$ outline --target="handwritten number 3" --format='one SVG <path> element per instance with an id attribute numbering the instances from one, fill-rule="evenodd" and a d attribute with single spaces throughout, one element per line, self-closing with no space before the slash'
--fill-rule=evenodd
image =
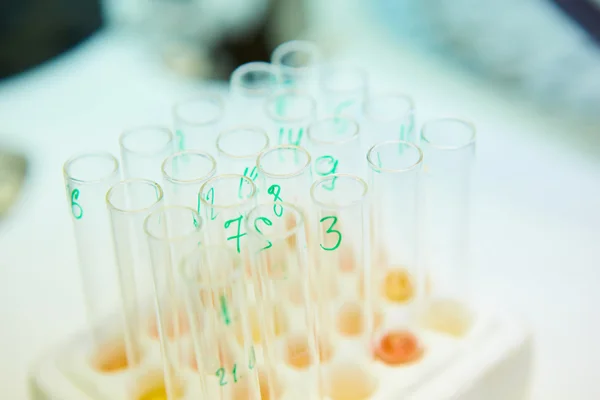
<path id="1" fill-rule="evenodd" d="M 336 234 L 338 238 L 336 243 L 334 246 L 330 247 L 324 247 L 321 243 L 320 246 L 321 248 L 326 251 L 332 251 L 337 249 L 341 244 L 342 240 L 342 236 L 341 232 L 335 229 L 333 229 L 338 220 L 339 219 L 335 216 L 326 216 L 328 217 L 324 217 L 319 221 L 322 222 L 331 219 L 333 220 L 331 224 L 327 230 L 326 229 L 326 233 L 331 233 Z"/>
<path id="2" fill-rule="evenodd" d="M 81 219 L 83 215 L 83 210 L 79 203 L 77 201 L 79 197 L 80 193 L 79 189 L 73 189 L 71 193 L 71 205 L 72 213 L 75 219 Z"/>

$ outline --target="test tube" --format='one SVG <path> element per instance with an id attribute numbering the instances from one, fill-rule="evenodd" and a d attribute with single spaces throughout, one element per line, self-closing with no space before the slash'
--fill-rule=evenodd
<path id="1" fill-rule="evenodd" d="M 302 146 L 305 140 L 303 138 L 308 125 L 315 119 L 316 113 L 316 102 L 312 96 L 304 92 L 290 90 L 286 90 L 276 94 L 268 99 L 265 104 L 265 112 L 269 122 L 269 127 L 268 131 L 271 143 L 280 145 L 284 144 Z"/>
<path id="2" fill-rule="evenodd" d="M 121 134 L 119 139 L 121 160 L 123 168 L 123 175 L 124 179 L 131 179 L 135 178 L 153 180 L 151 181 L 160 182 L 161 178 L 160 166 L 163 160 L 174 152 L 174 144 L 173 135 L 169 129 L 161 126 L 142 126 L 125 131 Z"/>
<path id="3" fill-rule="evenodd" d="M 328 65 L 320 69 L 319 79 L 321 107 L 322 116 L 347 116 L 354 119 L 358 118 L 361 114 L 365 97 L 367 93 L 367 73 L 361 68 L 348 65 Z"/>
<path id="4" fill-rule="evenodd" d="M 315 296 L 311 296 L 310 277 L 304 223 L 305 217 L 300 208 L 289 203 L 281 202 L 268 202 L 257 205 L 248 215 L 246 221 L 255 284 L 258 288 L 260 309 L 261 340 L 269 392 L 298 399 L 320 399 L 319 371 L 321 362 L 330 357 L 332 343 L 323 343 L 321 354 L 318 350 L 316 333 L 314 304 Z"/>
<path id="5" fill-rule="evenodd" d="M 193 150 L 186 150 L 184 151 L 175 153 L 164 160 L 162 164 L 163 185 L 166 201 L 170 205 L 179 205 L 193 208 L 199 211 L 199 203 L 198 196 L 199 190 L 202 184 L 215 175 L 216 171 L 216 161 L 209 153 Z"/>
<path id="6" fill-rule="evenodd" d="M 383 93 L 369 96 L 363 104 L 364 131 L 369 133 L 363 136 L 364 145 L 368 148 L 380 142 L 391 140 L 399 140 L 417 143 L 416 133 L 414 128 L 415 122 L 415 109 L 413 100 L 409 95 L 398 93 Z"/>
<path id="7" fill-rule="evenodd" d="M 454 118 L 442 118 L 429 121 L 424 124 L 421 133 L 421 142 L 425 160 L 424 175 L 424 237 L 423 260 L 431 285 L 431 292 L 425 314 L 425 324 L 428 328 L 458 337 L 471 333 L 473 318 L 470 308 L 470 270 L 468 261 L 471 188 L 471 176 L 475 158 L 476 136 L 476 128 L 469 122 Z"/>
<path id="8" fill-rule="evenodd" d="M 109 212 L 114 246 L 119 275 L 119 284 L 122 310 L 125 329 L 125 339 L 128 363 L 132 365 L 138 365 L 145 357 L 152 339 L 149 335 L 149 322 L 155 322 L 154 303 L 154 289 L 150 256 L 150 252 L 143 228 L 144 220 L 148 214 L 162 206 L 163 202 L 163 195 L 162 188 L 153 181 L 141 179 L 132 179 L 118 182 L 110 188 L 106 195 L 106 201 Z"/>
<path id="9" fill-rule="evenodd" d="M 180 267 L 180 275 L 184 283 L 184 292 L 192 333 L 195 355 L 195 363 L 198 373 L 202 399 L 237 400 L 263 400 L 271 397 L 261 396 L 262 392 L 258 379 L 259 364 L 249 328 L 247 302 L 249 297 L 244 279 L 244 273 L 240 257 L 234 249 L 226 245 L 202 245 L 186 257 Z"/>
<path id="10" fill-rule="evenodd" d="M 129 367 L 125 351 L 122 328 L 110 322 L 109 318 L 117 312 L 119 304 L 117 269 L 113 255 L 112 240 L 108 216 L 105 203 L 105 196 L 110 187 L 118 182 L 120 178 L 119 164 L 117 159 L 109 153 L 87 153 L 74 156 L 65 162 L 63 169 L 67 198 L 72 219 L 77 253 L 82 281 L 84 301 L 90 333 L 91 347 L 90 363 L 93 368 L 101 372 L 116 372 Z"/>
<path id="11" fill-rule="evenodd" d="M 173 106 L 173 116 L 177 141 L 176 147 L 178 151 L 185 150 L 197 150 L 207 152 L 213 156 L 216 156 L 216 150 L 215 146 L 217 134 L 221 128 L 225 114 L 225 103 L 222 97 L 216 94 L 207 93 L 189 100 L 184 101 L 177 103 Z"/>
<path id="12" fill-rule="evenodd" d="M 375 342 L 375 354 L 384 364 L 401 365 L 415 362 L 420 359 L 424 351 L 418 337 L 417 311 L 422 299 L 422 271 L 419 267 L 418 250 L 418 220 L 420 188 L 419 183 L 423 160 L 422 152 L 418 146 L 408 142 L 395 140 L 383 142 L 372 147 L 367 155 L 371 196 L 371 280 L 364 283 L 361 289 L 368 293 L 369 288 L 377 294 L 372 298 L 381 302 L 393 313 L 393 317 L 386 320 Z"/>
<path id="13" fill-rule="evenodd" d="M 314 95 L 317 93 L 317 67 L 320 62 L 320 52 L 315 43 L 309 41 L 299 40 L 293 40 L 281 44 L 274 49 L 271 56 L 271 63 L 276 66 L 278 75 L 278 80 L 281 87 L 286 88 L 293 88 L 306 91 Z"/>
<path id="14" fill-rule="evenodd" d="M 371 288 L 367 286 L 365 291 L 359 297 L 359 289 L 361 282 L 370 281 L 370 234 L 368 188 L 367 183 L 358 176 L 347 174 L 336 174 L 318 179 L 311 187 L 311 195 L 316 219 L 319 223 L 318 254 L 318 280 L 314 282 L 318 289 L 318 297 L 317 308 L 320 343 L 336 343 L 337 348 L 332 359 L 323 368 L 325 394 L 333 399 L 357 398 L 364 399 L 371 398 L 379 386 L 372 349 L 376 324 L 381 324 L 382 315 L 381 310 L 375 308 Z M 336 296 L 332 298 L 328 296 L 332 282 L 337 285 Z M 331 190 L 333 182 L 337 183 Z"/>
<path id="15" fill-rule="evenodd" d="M 255 182 L 258 176 L 256 161 L 261 152 L 265 150 L 269 147 L 269 138 L 266 132 L 261 128 L 250 126 L 239 126 L 220 132 L 217 141 L 218 158 L 221 173 L 229 173 L 240 174 L 249 178 Z M 245 181 L 241 179 L 239 189 L 238 198 L 243 192 L 242 186 Z"/>
<path id="16" fill-rule="evenodd" d="M 230 78 L 230 89 L 233 119 L 245 124 L 249 123 L 261 126 L 267 121 L 263 113 L 263 106 L 266 100 L 274 94 L 278 87 L 278 81 L 277 68 L 272 64 L 264 62 L 251 62 L 242 65 L 235 69 Z"/>
<path id="17" fill-rule="evenodd" d="M 178 279 L 178 268 L 186 256 L 196 249 L 201 241 L 202 221 L 194 209 L 182 206 L 166 206 L 155 210 L 145 218 L 144 227 L 150 251 L 157 318 L 156 329 L 158 333 L 163 365 L 164 383 L 162 390 L 154 386 L 153 391 L 154 396 L 161 394 L 162 398 L 170 400 L 179 399 L 185 390 L 182 372 L 185 366 L 184 359 L 185 350 L 184 341 L 189 334 L 189 326 L 184 306 L 184 298 L 180 295 L 182 287 Z"/>
<path id="18" fill-rule="evenodd" d="M 364 165 L 356 161 L 361 159 L 361 147 L 359 135 L 359 126 L 354 120 L 348 117 L 330 117 L 318 120 L 309 125 L 307 132 L 308 140 L 308 148 L 314 160 L 314 168 L 315 176 L 327 176 L 338 173 L 348 173 L 360 175 L 364 172 Z M 332 180 L 330 189 L 332 190 L 336 183 L 336 179 Z"/>

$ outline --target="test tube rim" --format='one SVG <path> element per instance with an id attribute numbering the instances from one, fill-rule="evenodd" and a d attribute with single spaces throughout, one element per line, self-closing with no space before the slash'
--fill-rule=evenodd
<path id="1" fill-rule="evenodd" d="M 264 110 L 269 118 L 279 123 L 294 123 L 303 121 L 310 118 L 315 114 L 316 110 L 316 101 L 310 93 L 301 90 L 291 89 L 284 89 L 272 95 L 267 98 L 264 104 Z M 271 111 L 270 107 L 269 107 L 271 103 L 275 103 L 277 98 L 281 96 L 285 96 L 288 95 L 292 95 L 305 98 L 309 101 L 309 112 L 305 115 L 298 117 L 284 117 L 277 115 Z"/>
<path id="2" fill-rule="evenodd" d="M 213 156 L 206 152 L 201 151 L 197 150 L 184 150 L 172 154 L 166 157 L 161 166 L 162 176 L 168 181 L 172 183 L 185 184 L 192 184 L 206 181 L 215 175 L 216 171 L 216 167 L 217 163 Z M 165 169 L 167 162 L 175 158 L 185 154 L 190 154 L 199 155 L 208 159 L 212 166 L 209 172 L 204 176 L 200 178 L 190 179 L 181 179 L 175 178 L 168 174 Z"/>
<path id="3" fill-rule="evenodd" d="M 281 68 L 287 68 L 302 71 L 308 70 L 312 68 L 317 64 L 320 57 L 320 52 L 318 47 L 315 42 L 307 40 L 290 40 L 280 44 L 271 52 L 271 64 Z M 299 67 L 295 67 L 284 64 L 281 62 L 284 55 L 290 52 L 290 50 L 296 51 L 300 50 L 314 54 L 314 62 L 305 66 Z"/>
<path id="4" fill-rule="evenodd" d="M 475 124 L 468 120 L 463 118 L 455 117 L 441 117 L 439 118 L 431 119 L 423 123 L 420 136 L 423 141 L 429 146 L 436 149 L 441 150 L 459 150 L 473 145 L 476 141 L 477 132 Z M 467 127 L 471 132 L 469 140 L 462 144 L 455 146 L 443 146 L 437 145 L 429 139 L 427 138 L 425 130 L 434 123 L 445 122 L 450 122 L 450 121 L 459 123 Z"/>
<path id="5" fill-rule="evenodd" d="M 258 97 L 267 94 L 269 94 L 276 90 L 277 78 L 277 73 L 276 68 L 272 63 L 261 61 L 253 61 L 241 65 L 233 71 L 230 77 L 231 84 L 230 87 L 230 91 L 236 92 L 241 88 L 243 93 Z M 249 72 L 262 71 L 272 74 L 274 79 L 275 84 L 272 89 L 268 89 L 264 88 L 260 89 L 254 89 L 242 84 L 243 80 L 242 77 L 249 73 Z"/>
<path id="6" fill-rule="evenodd" d="M 223 244 L 219 245 L 201 245 L 186 255 L 178 267 L 178 272 L 183 281 L 186 286 L 201 289 L 213 289 L 216 287 L 211 283 L 199 283 L 185 274 L 183 270 L 187 260 L 195 254 L 202 254 L 210 249 L 218 248 L 220 250 L 224 250 L 232 255 L 235 262 L 235 267 L 230 277 L 226 280 L 229 284 L 233 284 L 242 278 L 242 258 L 236 251 Z"/>
<path id="7" fill-rule="evenodd" d="M 253 207 L 248 213 L 245 219 L 245 225 L 246 231 L 249 235 L 274 242 L 283 241 L 295 234 L 303 232 L 305 220 L 305 214 L 300 208 L 289 202 L 270 201 L 268 202 L 262 202 Z M 251 216 L 252 214 L 263 207 L 272 207 L 276 205 L 283 207 L 285 210 L 290 209 L 299 216 L 301 223 L 296 225 L 290 230 L 285 232 L 285 236 L 280 233 L 274 235 L 268 235 L 256 232 L 253 226 L 250 226 Z"/>
<path id="8" fill-rule="evenodd" d="M 174 136 L 171 130 L 165 126 L 159 125 L 139 125 L 141 126 L 132 127 L 125 130 L 119 135 L 119 144 L 121 149 L 128 153 L 135 154 L 142 156 L 151 157 L 159 154 L 169 147 L 173 142 Z M 125 145 L 124 140 L 126 136 L 140 130 L 154 130 L 160 132 L 166 133 L 168 139 L 163 147 L 155 151 L 150 152 L 144 151 L 139 151 L 132 149 Z"/>
<path id="9" fill-rule="evenodd" d="M 374 95 L 369 96 L 363 103 L 363 112 L 366 118 L 371 121 L 378 122 L 389 122 L 414 115 L 415 109 L 415 104 L 414 100 L 412 96 L 406 93 L 398 92 L 384 92 L 382 93 L 378 93 Z M 392 118 L 374 118 L 371 111 L 369 111 L 372 98 L 386 98 L 384 97 L 396 98 L 400 98 L 407 101 L 409 105 L 409 110 L 405 113 L 399 116 L 394 113 Z"/>
<path id="10" fill-rule="evenodd" d="M 190 211 L 192 215 L 198 223 L 198 225 L 193 232 L 190 232 L 190 234 L 196 233 L 200 233 L 204 225 L 204 221 L 193 208 L 185 206 L 175 205 L 166 205 L 151 211 L 144 219 L 143 228 L 147 236 L 154 240 L 166 242 L 171 243 L 175 243 L 184 241 L 188 239 L 188 236 L 186 235 L 171 237 L 160 237 L 152 233 L 148 226 L 151 218 L 159 213 L 163 213 L 168 210 L 175 209 Z"/>
<path id="11" fill-rule="evenodd" d="M 225 102 L 221 95 L 214 93 L 204 93 L 187 99 L 178 101 L 173 104 L 172 109 L 173 118 L 177 121 L 179 120 L 188 125 L 196 127 L 208 126 L 222 119 L 225 113 Z M 218 115 L 208 120 L 198 121 L 189 119 L 182 116 L 178 111 L 181 106 L 188 104 L 197 102 L 201 100 L 205 100 L 208 99 L 213 100 L 218 106 L 219 110 Z"/>
<path id="12" fill-rule="evenodd" d="M 256 164 L 257 168 L 262 175 L 266 177 L 273 178 L 277 178 L 284 179 L 293 178 L 300 175 L 306 171 L 310 167 L 312 160 L 310 153 L 304 148 L 300 146 L 290 145 L 276 145 L 269 148 L 259 154 L 256 160 Z M 307 161 L 305 165 L 299 170 L 293 173 L 287 174 L 279 174 L 266 172 L 261 166 L 260 159 L 265 155 L 270 152 L 283 149 L 293 149 L 298 150 L 304 153 L 307 157 Z"/>
<path id="13" fill-rule="evenodd" d="M 365 180 L 358 176 L 353 174 L 343 173 L 336 173 L 318 179 L 311 185 L 310 192 L 311 197 L 314 203 L 320 207 L 326 209 L 333 209 L 350 208 L 364 201 L 368 194 L 368 185 Z M 360 198 L 348 203 L 332 205 L 333 204 L 328 204 L 318 200 L 315 195 L 315 192 L 318 186 L 328 181 L 338 178 L 336 179 L 340 179 L 349 178 L 359 183 L 363 188 Z"/>
<path id="14" fill-rule="evenodd" d="M 319 84 L 321 88 L 325 91 L 329 93 L 344 93 L 353 92 L 359 89 L 366 89 L 367 85 L 368 75 L 367 71 L 363 68 L 359 66 L 355 65 L 348 65 L 337 63 L 322 66 L 320 70 L 319 79 Z M 330 72 L 339 70 L 352 70 L 358 74 L 361 78 L 361 84 L 355 87 L 347 89 L 340 89 L 332 88 L 331 86 L 324 84 L 323 71 Z"/>
<path id="15" fill-rule="evenodd" d="M 329 116 L 316 120 L 310 123 L 307 128 L 307 136 L 311 142 L 315 144 L 330 145 L 337 145 L 346 144 L 358 139 L 359 138 L 360 128 L 358 123 L 355 119 L 345 116 Z M 336 119 L 343 119 L 348 121 L 352 124 L 354 128 L 354 132 L 349 137 L 345 137 L 343 140 L 335 141 L 322 140 L 314 138 L 311 132 L 317 124 Z"/>
<path id="16" fill-rule="evenodd" d="M 250 125 L 240 125 L 221 131 L 217 137 L 216 144 L 217 149 L 218 153 L 230 158 L 239 160 L 243 159 L 254 158 L 258 157 L 261 153 L 269 148 L 270 144 L 269 136 L 265 130 L 259 127 Z M 265 144 L 260 151 L 250 154 L 238 155 L 232 154 L 224 150 L 220 144 L 220 140 L 226 135 L 240 130 L 247 130 L 255 132 L 260 134 L 265 140 Z"/>
<path id="17" fill-rule="evenodd" d="M 367 160 L 370 168 L 377 172 L 397 173 L 408 172 L 417 168 L 423 161 L 423 152 L 420 147 L 413 143 L 407 141 L 397 140 L 388 140 L 376 144 L 371 147 L 367 153 Z M 405 168 L 395 169 L 389 168 L 385 168 L 377 166 L 371 159 L 373 152 L 377 147 L 385 145 L 392 145 L 404 144 L 417 150 L 419 155 L 419 157 L 417 161 L 411 165 Z"/>
<path id="18" fill-rule="evenodd" d="M 253 180 L 243 175 L 237 174 L 220 174 L 212 177 L 205 181 L 200 188 L 198 192 L 198 196 L 202 205 L 211 208 L 221 210 L 225 210 L 234 209 L 245 205 L 253 200 L 257 193 L 257 189 L 255 184 Z M 217 180 L 225 178 L 229 179 L 234 177 L 239 180 L 240 179 L 244 180 L 251 185 L 251 191 L 249 196 L 245 198 L 243 202 L 222 206 L 215 204 L 209 203 L 206 199 L 202 194 L 206 186 Z"/>
<path id="19" fill-rule="evenodd" d="M 100 183 L 119 175 L 119 162 L 117 158 L 109 152 L 101 151 L 96 152 L 81 152 L 74 154 L 63 163 L 63 173 L 65 180 L 74 182 L 80 185 L 91 185 Z M 100 179 L 86 180 L 76 178 L 68 172 L 68 167 L 72 165 L 76 161 L 84 157 L 91 157 L 89 156 L 96 157 L 105 158 L 113 163 L 113 167 L 110 173 Z"/>
<path id="20" fill-rule="evenodd" d="M 121 213 L 125 213 L 130 214 L 146 212 L 150 210 L 162 201 L 164 194 L 162 187 L 156 182 L 147 179 L 137 178 L 131 178 L 129 179 L 121 180 L 121 181 L 110 187 L 106 194 L 105 199 L 106 203 L 110 210 Z M 130 183 L 144 183 L 154 187 L 157 192 L 157 197 L 153 204 L 146 207 L 130 210 L 124 209 L 117 207 L 110 201 L 110 197 L 115 187 L 125 184 L 129 184 Z"/>

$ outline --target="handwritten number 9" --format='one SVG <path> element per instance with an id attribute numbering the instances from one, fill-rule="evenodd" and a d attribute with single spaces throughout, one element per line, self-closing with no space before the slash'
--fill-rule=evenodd
<path id="1" fill-rule="evenodd" d="M 337 249 L 341 244 L 342 240 L 342 236 L 341 232 L 335 229 L 333 229 L 338 220 L 339 219 L 335 216 L 326 216 L 328 217 L 323 217 L 320 221 L 320 222 L 324 222 L 330 219 L 332 219 L 333 220 L 331 224 L 326 231 L 326 233 L 331 234 L 336 234 L 337 236 L 337 241 L 335 245 L 331 247 L 324 247 L 321 243 L 320 246 L 321 248 L 326 251 L 332 251 Z"/>
<path id="2" fill-rule="evenodd" d="M 259 234 L 263 234 L 258 226 L 258 221 L 262 221 L 263 222 L 268 226 L 272 226 L 272 221 L 265 217 L 259 217 L 255 220 L 254 225 L 255 229 Z M 272 247 L 272 242 L 268 240 L 267 241 L 268 243 L 266 247 L 262 248 L 261 251 L 269 248 Z"/>
<path id="3" fill-rule="evenodd" d="M 79 203 L 77 201 L 79 197 L 80 193 L 79 189 L 73 189 L 71 193 L 71 210 L 73 215 L 75 219 L 81 219 L 83 215 L 83 210 Z"/>

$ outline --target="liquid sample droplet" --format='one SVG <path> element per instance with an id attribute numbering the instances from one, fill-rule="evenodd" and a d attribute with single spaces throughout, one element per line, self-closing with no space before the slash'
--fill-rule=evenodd
<path id="1" fill-rule="evenodd" d="M 331 400 L 364 400 L 368 399 L 373 395 L 377 388 L 377 379 L 362 366 L 349 364 L 351 365 L 340 365 L 332 368 L 328 375 L 328 380 L 326 383 L 326 391 Z"/>
<path id="2" fill-rule="evenodd" d="M 120 340 L 112 341 L 98 348 L 91 362 L 93 367 L 97 370 L 104 373 L 114 373 L 125 369 L 129 367 L 129 364 L 126 349 L 124 342 Z"/>
<path id="3" fill-rule="evenodd" d="M 467 307 L 458 301 L 447 299 L 439 299 L 431 302 L 428 306 L 422 318 L 422 324 L 425 328 L 456 337 L 462 337 L 468 333 L 472 325 L 472 317 L 470 312 Z"/>
<path id="4" fill-rule="evenodd" d="M 406 303 L 413 299 L 415 290 L 412 278 L 405 268 L 391 268 L 387 273 L 384 279 L 383 286 L 383 291 L 385 298 L 392 302 L 401 303 Z"/>
<path id="5" fill-rule="evenodd" d="M 375 346 L 375 356 L 380 360 L 386 364 L 395 366 L 413 363 L 421 359 L 424 352 L 416 336 L 410 332 L 406 331 L 394 331 L 388 333 L 381 338 L 379 343 Z"/>

